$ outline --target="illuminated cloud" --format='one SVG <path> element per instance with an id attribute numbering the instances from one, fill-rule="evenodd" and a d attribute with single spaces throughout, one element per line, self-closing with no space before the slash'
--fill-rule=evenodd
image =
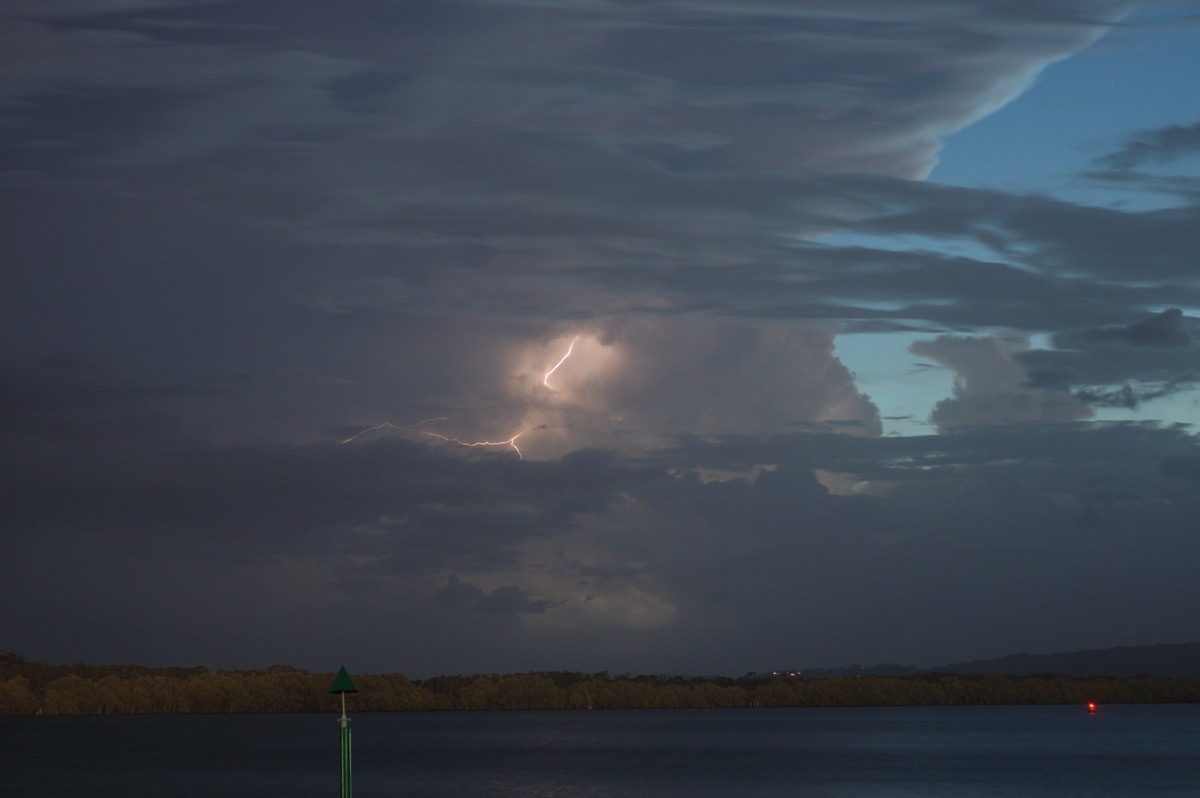
<path id="1" fill-rule="evenodd" d="M 663 445 L 674 435 L 752 433 L 825 424 L 856 434 L 879 434 L 878 410 L 856 389 L 851 372 L 833 355 L 833 336 L 826 330 L 751 326 L 719 321 L 670 317 L 594 325 L 595 332 L 576 332 L 496 354 L 496 361 L 509 363 L 509 372 L 480 371 L 479 397 L 471 408 L 460 405 L 456 413 L 407 430 L 385 421 L 346 438 L 347 443 L 373 431 L 431 437 L 457 446 L 510 448 L 523 456 L 544 459 L 591 446 L 633 453 Z"/>
<path id="2" fill-rule="evenodd" d="M 1011 355 L 1028 347 L 1026 341 L 1004 342 L 992 337 L 972 338 L 957 336 L 941 336 L 931 341 L 917 341 L 909 347 L 914 355 L 932 359 L 956 373 L 952 397 L 939 401 L 930 415 L 931 421 L 941 428 L 988 424 L 1008 424 L 1032 421 L 1066 422 L 1089 418 L 1093 414 L 1087 405 L 1069 394 L 1052 392 L 1029 386 L 1025 370 Z"/>

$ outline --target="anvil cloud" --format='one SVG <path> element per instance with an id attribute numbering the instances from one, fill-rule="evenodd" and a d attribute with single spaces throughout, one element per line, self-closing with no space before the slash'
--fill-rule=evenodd
<path id="1" fill-rule="evenodd" d="M 1081 157 L 1034 186 L 937 179 L 958 135 L 1011 112 L 1055 70 L 1106 47 L 1151 59 L 1153 35 L 1196 35 L 1177 3 L 1092 0 L 648 0 L 405 0 L 314 3 L 107 0 L 6 4 L 0 11 L 3 258 L 0 587 L 7 608 L 0 646 L 33 658 L 253 667 L 284 661 L 308 667 L 433 673 L 549 669 L 714 673 L 891 660 L 922 664 L 1012 653 L 1194 640 L 1200 633 L 1193 576 L 1200 565 L 1200 411 L 1200 204 L 1196 108 L 1113 117 L 1114 135 L 1077 131 Z M 920 417 L 893 418 L 884 358 L 849 361 L 855 339 L 900 352 L 925 403 Z M 1049 145 L 1021 139 L 985 159 Z"/>

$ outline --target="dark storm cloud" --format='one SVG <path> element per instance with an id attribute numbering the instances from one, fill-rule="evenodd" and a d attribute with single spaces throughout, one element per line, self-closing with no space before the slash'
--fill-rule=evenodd
<path id="1" fill-rule="evenodd" d="M 8 3 L 2 11 L 4 242 L 3 504 L 0 586 L 14 619 L 4 647 L 51 659 L 183 660 L 230 668 L 288 660 L 312 668 L 349 649 L 374 669 L 499 671 L 550 668 L 736 673 L 800 659 L 814 665 L 869 658 L 946 661 L 1026 650 L 1162 642 L 1200 633 L 1185 601 L 1196 573 L 1196 437 L 1182 426 L 1082 423 L 1097 405 L 1150 401 L 1191 389 L 1197 342 L 1196 203 L 1152 211 L 1089 207 L 1045 196 L 924 184 L 943 137 L 1007 103 L 1049 63 L 1085 48 L 1128 8 L 1121 2 L 948 0 L 813 2 L 471 2 L 215 3 L 115 0 L 103 3 Z M 835 328 L 944 332 L 912 350 L 954 373 L 955 386 L 933 415 L 939 435 L 884 438 L 876 405 L 837 356 Z M 1032 333 L 1054 333 L 1055 350 L 1029 350 Z M 551 381 L 547 372 L 575 343 L 574 356 Z"/>
<path id="2" fill-rule="evenodd" d="M 535 599 L 527 592 L 514 585 L 497 588 L 486 594 L 476 586 L 460 580 L 455 574 L 448 577 L 446 586 L 437 592 L 437 601 L 443 607 L 469 609 L 480 612 L 496 614 L 534 613 L 545 612 L 552 603 L 545 599 Z"/>
<path id="3" fill-rule="evenodd" d="M 165 11 L 173 9 L 197 8 L 222 2 L 222 0 L 64 0 L 50 4 L 34 0 L 10 0 L 0 11 L 0 17 L 27 18 L 71 18 L 102 17 L 106 15 L 146 11 Z"/>
<path id="4" fill-rule="evenodd" d="M 1185 347 L 1193 343 L 1193 336 L 1189 334 L 1188 327 L 1200 329 L 1193 319 L 1185 319 L 1180 308 L 1168 308 L 1157 315 L 1128 325 L 1093 329 L 1083 332 L 1086 338 L 1098 341 L 1117 341 L 1142 346 L 1156 346 Z"/>
<path id="5" fill-rule="evenodd" d="M 1200 482 L 1200 456 L 1173 455 L 1165 459 L 1160 466 L 1163 473 L 1170 476 L 1187 478 Z"/>
<path id="6" fill-rule="evenodd" d="M 465 460 L 428 446 L 385 440 L 370 444 L 181 446 L 152 429 L 94 459 L 61 452 L 39 472 L 20 459 L 5 481 L 5 505 L 24 542 L 5 562 L 8 589 L 22 591 L 22 573 L 58 578 L 78 556 L 116 575 L 140 563 L 169 574 L 166 558 L 187 556 L 190 568 L 238 595 L 250 595 L 247 580 L 290 583 L 274 602 L 298 600 L 296 576 L 303 575 L 307 600 L 354 601 L 360 612 L 408 639 L 427 622 L 454 624 L 438 612 L 467 609 L 511 619 L 540 617 L 552 624 L 553 656 L 529 629 L 505 632 L 529 644 L 513 667 L 545 667 L 546 658 L 678 670 L 703 659 L 721 670 L 736 667 L 739 657 L 719 653 L 735 640 L 763 659 L 796 655 L 798 640 L 838 658 L 866 657 L 878 645 L 900 657 L 952 658 L 970 650 L 1002 651 L 1033 635 L 1056 640 L 1064 619 L 1079 626 L 1079 645 L 1098 639 L 1085 619 L 1112 610 L 1106 634 L 1154 635 L 1187 620 L 1172 612 L 1154 623 L 1120 614 L 1190 584 L 1196 565 L 1192 535 L 1198 504 L 1185 464 L 1199 457 L 1195 438 L 1181 429 L 1141 425 L 1010 424 L 913 439 L 817 434 L 765 437 L 682 439 L 678 446 L 628 461 L 603 453 L 577 453 L 560 461 L 526 462 L 506 453 Z M 142 578 L 139 598 L 180 616 L 203 611 L 217 623 L 237 611 L 214 596 L 181 591 Z M 848 474 L 861 488 L 833 495 L 813 476 L 824 471 Z M 1150 593 L 1119 578 L 1127 570 L 1154 570 L 1157 588 Z M 444 654 L 406 654 L 411 669 L 448 668 Z M 286 650 L 304 651 L 298 639 L 279 629 L 266 639 Z M 103 622 L 119 591 L 106 587 L 109 598 L 84 613 Z M 26 614 L 47 623 L 66 610 L 54 602 Z M 1058 608 L 1044 623 L 1029 620 L 1036 605 Z M 385 658 L 391 646 L 383 639 L 362 649 Z M 480 653 L 493 650 L 487 636 L 476 639 Z M 80 584 L 97 585 L 98 572 L 90 571 Z M 1021 592 L 1004 587 L 1019 572 Z M 278 621 L 269 614 L 240 625 Z M 1072 562 L 1068 573 L 1049 563 Z M 624 628 L 619 645 L 608 635 Z"/>
<path id="7" fill-rule="evenodd" d="M 448 578 L 446 586 L 437 593 L 437 602 L 443 606 L 452 607 L 468 603 L 474 603 L 484 596 L 483 591 L 473 585 L 463 582 L 455 575 L 451 574 Z"/>
<path id="8" fill-rule="evenodd" d="M 1134 387 L 1127 384 L 1115 389 L 1108 390 L 1089 388 L 1078 390 L 1075 395 L 1079 400 L 1089 405 L 1104 407 L 1116 407 L 1128 409 L 1136 409 L 1145 403 L 1154 400 L 1193 390 L 1200 384 L 1200 373 L 1188 375 L 1183 375 L 1164 382 L 1153 387 Z"/>
<path id="9" fill-rule="evenodd" d="M 494 590 L 480 600 L 476 606 L 480 611 L 497 614 L 530 613 L 536 613 L 545 612 L 550 602 L 543 599 L 534 599 L 525 591 L 516 586 L 506 586 Z"/>
<path id="10" fill-rule="evenodd" d="M 164 39 L 142 31 L 100 27 L 61 27 L 18 21 L 0 35 L 8 51 L 4 101 L 13 113 L 8 131 L 29 127 L 7 161 L 10 167 L 47 172 L 50 159 L 62 165 L 125 166 L 166 163 L 203 156 L 248 140 L 270 147 L 314 140 L 331 130 L 353 126 L 357 120 L 351 110 L 338 107 L 330 92 L 330 84 L 364 69 L 361 61 L 296 50 L 259 51 Z"/>
<path id="11" fill-rule="evenodd" d="M 79 180 L 70 166 L 83 167 L 152 204 L 180 202 L 232 212 L 274 234 L 353 249 L 393 247 L 392 262 L 330 270 L 326 279 L 302 289 L 313 308 L 406 311 L 413 306 L 543 318 L 643 310 L 878 324 L 944 326 L 1005 325 L 1034 331 L 1105 322 L 1129 306 L 1195 288 L 1170 279 L 1198 226 L 1187 210 L 1155 219 L 1029 198 L 851 178 L 853 172 L 919 177 L 933 165 L 939 138 L 1015 96 L 1043 65 L 1088 43 L 1125 7 L 1122 3 L 974 4 L 857 2 L 831 9 L 782 3 L 520 4 L 409 4 L 394 48 L 358 25 L 352 7 L 333 18 L 311 9 L 276 20 L 265 7 L 175 10 L 162 21 L 244 26 L 234 39 L 175 35 L 118 12 L 155 5 L 112 3 L 81 22 L 41 25 L 36 7 L 13 11 L 26 27 L 13 32 L 7 92 L 16 109 L 11 164 L 27 174 Z M 856 224 L 861 231 L 978 241 L 1014 264 L 855 248 L 805 249 L 796 236 Z M 1090 279 L 1098 272 L 1115 281 L 1136 267 L 1143 287 L 1117 289 Z M 1163 279 L 1146 285 L 1147 265 Z"/>
<path id="12" fill-rule="evenodd" d="M 123 382 L 101 382 L 96 379 L 91 358 L 85 355 L 63 355 L 29 363 L 4 363 L 0 369 L 0 392 L 3 411 L 0 415 L 0 429 L 9 440 L 95 442 L 100 445 L 141 438 L 150 434 L 178 433 L 177 422 L 161 411 L 160 404 L 175 398 L 214 396 L 220 393 L 203 385 L 168 385 L 152 387 Z"/>
<path id="13" fill-rule="evenodd" d="M 1118 549 L 1138 561 L 1134 568 L 1153 567 L 1164 549 L 1186 550 L 1195 502 L 1186 484 L 1159 476 L 1164 451 L 1194 451 L 1195 441 L 1183 431 L 1125 427 L 1086 430 L 1069 424 L 986 428 L 913 440 L 798 435 L 789 441 L 754 439 L 684 443 L 684 462 L 729 469 L 770 461 L 780 464 L 748 484 L 681 480 L 649 486 L 639 496 L 679 521 L 653 540 L 625 540 L 630 555 L 660 562 L 659 577 L 690 597 L 686 606 L 703 608 L 694 623 L 749 627 L 751 637 L 773 627 L 783 636 L 835 638 L 849 617 L 872 616 L 866 628 L 852 623 L 857 634 L 887 635 L 896 649 L 918 631 L 903 620 L 919 613 L 969 637 L 976 613 L 989 615 L 988 626 L 1002 637 L 1017 633 L 1017 615 L 1036 625 L 1036 594 L 1086 626 L 1086 609 L 1069 596 L 1077 566 L 1087 571 Z M 812 468 L 850 471 L 865 480 L 889 482 L 893 488 L 885 495 L 827 495 L 812 479 Z M 1153 543 L 1124 538 L 1123 528 L 1161 530 Z M 970 595 L 971 609 L 960 612 L 947 603 L 950 596 Z M 668 560 L 649 556 L 646 548 L 667 545 L 676 553 Z M 880 629 L 893 609 L 896 626 L 889 632 Z M 849 570 L 854 571 L 853 587 L 839 588 Z M 750 583 L 736 576 L 743 569 L 757 575 Z M 724 569 L 712 569 L 711 560 L 719 557 L 728 563 Z M 1129 460 L 1124 466 L 1109 458 L 1118 451 Z M 746 603 L 759 607 L 755 616 L 744 615 Z M 997 613 L 1016 612 L 996 627 Z M 1019 576 L 1020 588 L 1005 582 Z"/>
<path id="14" fill-rule="evenodd" d="M 1138 275 L 1151 286 L 1176 286 L 1188 292 L 1195 292 L 1195 275 L 1190 251 L 1198 243 L 1197 220 L 1200 206 L 1189 205 L 1140 212 L 1081 205 L 1043 195 L 1016 196 L 998 191 L 959 188 L 870 178 L 860 182 L 857 196 L 875 201 L 878 210 L 867 219 L 851 223 L 850 229 L 878 235 L 927 237 L 937 240 L 970 242 L 994 253 L 997 258 L 1031 271 L 1077 282 L 1082 291 L 1084 279 L 1126 283 Z"/>
<path id="15" fill-rule="evenodd" d="M 512 543 L 525 537 L 552 533 L 578 512 L 598 512 L 614 490 L 634 473 L 605 455 L 580 453 L 563 459 L 553 468 L 537 463 L 516 471 L 506 457 L 469 460 L 396 439 L 353 446 L 330 443 L 297 447 L 264 443 L 215 446 L 178 434 L 175 425 L 153 424 L 136 412 L 140 395 L 112 388 L 40 380 L 32 386 L 10 381 L 5 422 L 5 504 L 11 522 L 28 533 L 87 527 L 97 534 L 127 541 L 153 538 L 160 544 L 197 535 L 224 541 L 233 557 L 268 554 L 359 553 L 378 558 L 374 569 L 389 572 L 412 572 L 441 567 L 451 561 L 495 567 L 510 559 Z M 392 539 L 389 545 L 372 544 L 376 534 Z"/>
<path id="16" fill-rule="evenodd" d="M 628 307 L 629 293 L 682 308 L 761 316 L 783 291 L 792 317 L 838 318 L 847 300 L 871 301 L 872 280 L 840 281 L 821 294 L 824 267 L 796 253 L 796 237 L 870 214 L 882 198 L 851 190 L 828 175 L 867 172 L 917 178 L 933 166 L 939 138 L 1014 97 L 1043 65 L 1090 42 L 1123 7 L 1121 3 L 969 4 L 928 1 L 897 8 L 876 2 L 845 3 L 836 9 L 775 3 L 523 4 L 409 4 L 396 46 L 384 51 L 360 25 L 353 51 L 342 37 L 356 15 L 343 7 L 336 21 L 310 9 L 277 23 L 297 41 L 266 34 L 233 41 L 170 37 L 119 15 L 58 27 L 33 23 L 13 37 L 8 93 L 21 112 L 14 134 L 14 167 L 61 175 L 65 165 L 142 165 L 142 170 L 101 173 L 150 201 L 179 197 L 234 211 L 270 230 L 305 240 L 398 247 L 397 265 L 360 277 L 340 275 L 325 288 L 333 305 L 389 279 L 393 306 L 447 301 L 442 281 L 470 279 L 479 289 L 464 293 L 490 313 L 494 296 L 543 316 L 547 306 L 495 290 L 499 282 L 552 271 L 571 279 L 553 298 L 560 313 Z M 194 10 L 216 23 L 267 23 L 272 17 L 249 4 L 242 9 Z M 797 295 L 796 271 L 813 273 Z M 404 55 L 419 38 L 419 61 Z M 479 11 L 489 24 L 470 22 Z"/>
<path id="17" fill-rule="evenodd" d="M 1130 138 L 1119 150 L 1096 159 L 1097 165 L 1122 170 L 1136 168 L 1147 164 L 1168 163 L 1200 152 L 1200 122 L 1189 125 L 1170 125 L 1152 130 L 1140 131 Z"/>
<path id="18" fill-rule="evenodd" d="M 1178 308 L 1169 308 L 1159 313 L 1124 324 L 1065 331 L 1054 336 L 1053 348 L 1019 352 L 1013 356 L 1027 368 L 1031 385 L 1045 389 L 1076 390 L 1078 398 L 1092 405 L 1134 408 L 1147 401 L 1193 390 L 1200 379 L 1200 320 L 1186 315 Z"/>

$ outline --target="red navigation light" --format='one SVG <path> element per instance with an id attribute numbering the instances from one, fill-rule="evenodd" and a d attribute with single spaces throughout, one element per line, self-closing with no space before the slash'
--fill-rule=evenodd
<path id="1" fill-rule="evenodd" d="M 1088 702 L 1087 706 L 1090 714 L 1094 714 L 1096 711 L 1096 704 L 1093 702 Z"/>

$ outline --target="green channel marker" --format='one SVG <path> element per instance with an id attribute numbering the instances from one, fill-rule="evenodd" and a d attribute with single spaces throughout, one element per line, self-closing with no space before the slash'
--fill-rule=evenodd
<path id="1" fill-rule="evenodd" d="M 339 671 L 329 691 L 331 693 L 337 693 L 341 695 L 341 705 L 342 713 L 339 720 L 341 741 L 341 798 L 351 798 L 351 741 L 349 720 L 346 714 L 345 701 L 345 693 L 357 693 L 358 689 L 343 665 Z"/>

